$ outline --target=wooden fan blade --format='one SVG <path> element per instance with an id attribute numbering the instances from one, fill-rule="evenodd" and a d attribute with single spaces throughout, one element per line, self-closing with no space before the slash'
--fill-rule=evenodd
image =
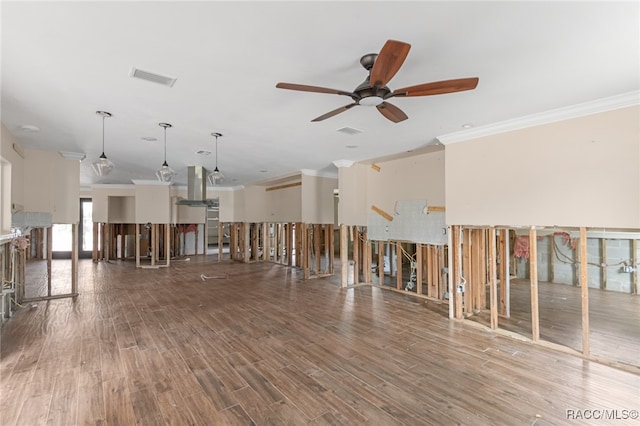
<path id="1" fill-rule="evenodd" d="M 390 81 L 400 68 L 404 62 L 408 54 L 411 45 L 400 41 L 392 40 L 388 40 L 383 47 L 377 57 L 371 70 L 370 77 L 370 86 L 384 87 Z"/>
<path id="2" fill-rule="evenodd" d="M 458 79 L 435 82 L 412 86 L 394 90 L 391 95 L 394 96 L 423 96 L 441 94 L 471 90 L 475 89 L 479 80 L 478 78 L 465 78 L 463 79 Z"/>
<path id="3" fill-rule="evenodd" d="M 382 102 L 381 104 L 377 106 L 378 111 L 384 116 L 391 121 L 397 123 L 405 120 L 409 117 L 405 113 L 396 106 L 390 103 L 386 102 Z"/>
<path id="4" fill-rule="evenodd" d="M 355 103 L 352 103 L 336 109 L 331 111 L 316 118 L 312 120 L 312 122 L 316 122 L 321 121 L 336 115 L 345 111 L 359 104 Z"/>
<path id="5" fill-rule="evenodd" d="M 281 83 L 276 84 L 276 88 L 286 89 L 293 90 L 309 92 L 322 93 L 343 95 L 348 96 L 354 95 L 350 92 L 334 89 L 321 87 L 306 85 L 286 83 Z"/>

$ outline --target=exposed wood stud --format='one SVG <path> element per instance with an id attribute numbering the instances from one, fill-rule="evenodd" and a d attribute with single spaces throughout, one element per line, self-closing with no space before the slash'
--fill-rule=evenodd
<path id="1" fill-rule="evenodd" d="M 601 249 L 601 265 L 606 265 L 607 263 L 607 239 L 605 238 L 600 239 Z M 601 266 L 601 289 L 607 289 L 607 266 Z"/>
<path id="2" fill-rule="evenodd" d="M 349 233 L 348 226 L 344 224 L 340 224 L 340 250 L 341 272 L 341 287 L 345 288 L 348 284 L 348 239 Z"/>
<path id="3" fill-rule="evenodd" d="M 136 223 L 135 226 L 135 256 L 136 266 L 138 269 L 141 265 L 140 258 L 140 224 Z"/>
<path id="4" fill-rule="evenodd" d="M 438 212 L 445 212 L 446 210 L 445 206 L 428 206 L 427 209 L 427 213 Z"/>
<path id="5" fill-rule="evenodd" d="M 46 251 L 47 255 L 47 296 L 51 297 L 52 293 L 52 275 L 51 277 L 52 269 L 52 242 L 53 237 L 52 228 L 51 226 L 46 228 L 46 233 L 47 247 Z"/>
<path id="6" fill-rule="evenodd" d="M 361 244 L 360 233 L 357 226 L 352 226 L 353 234 L 353 251 L 354 273 L 354 278 L 353 285 L 359 284 L 360 280 L 359 272 L 361 264 L 360 259 L 360 252 Z"/>
<path id="7" fill-rule="evenodd" d="M 589 331 L 589 303 L 588 292 L 589 288 L 588 281 L 588 267 L 587 244 L 587 231 L 585 227 L 581 227 L 580 230 L 579 249 L 580 253 L 580 274 L 581 296 L 582 328 L 582 351 L 584 356 L 589 356 L 590 352 Z"/>
<path id="8" fill-rule="evenodd" d="M 78 261 L 79 239 L 79 226 L 77 222 L 72 225 L 72 241 L 71 264 L 71 294 L 77 294 L 78 290 Z"/>
<path id="9" fill-rule="evenodd" d="M 489 249 L 488 261 L 489 273 L 490 303 L 490 308 L 491 328 L 495 330 L 498 326 L 498 305 L 497 282 L 496 259 L 496 254 L 497 250 L 496 245 L 496 235 L 494 227 L 490 227 L 488 231 Z"/>
<path id="10" fill-rule="evenodd" d="M 384 218 L 389 221 L 393 221 L 393 216 L 376 206 L 372 204 L 371 209 L 372 210 L 377 213 Z"/>
<path id="11" fill-rule="evenodd" d="M 218 250 L 218 257 L 217 259 L 219 263 L 223 258 L 223 249 L 224 227 L 224 223 L 220 221 L 218 221 L 218 234 L 217 238 Z"/>
<path id="12" fill-rule="evenodd" d="M 638 294 L 638 288 L 639 274 L 638 270 L 640 266 L 638 263 L 638 240 L 636 239 L 631 240 L 632 250 L 632 255 L 631 259 L 634 270 L 632 274 L 632 281 L 631 290 L 632 294 Z"/>
<path id="13" fill-rule="evenodd" d="M 417 294 L 423 294 L 423 245 L 417 242 L 416 247 L 416 290 Z M 426 249 L 428 253 L 430 245 L 429 247 L 427 244 Z"/>
<path id="14" fill-rule="evenodd" d="M 400 291 L 403 287 L 403 267 L 402 269 L 403 261 L 403 248 L 401 242 L 395 242 L 396 250 L 397 265 L 396 276 L 396 288 Z"/>
<path id="15" fill-rule="evenodd" d="M 97 222 L 93 222 L 93 229 L 92 254 L 92 258 L 93 262 L 97 262 L 99 261 L 98 252 L 99 254 L 98 243 L 99 239 L 98 235 L 99 231 L 99 223 Z"/>
<path id="16" fill-rule="evenodd" d="M 464 288 L 464 292 L 462 296 L 462 305 L 463 313 L 468 313 L 472 312 L 474 278 L 472 272 L 472 262 L 471 258 L 472 244 L 472 229 L 468 228 L 462 228 L 462 277 L 464 277 L 466 281 Z"/>
<path id="17" fill-rule="evenodd" d="M 461 237 L 461 230 L 459 225 L 453 225 L 451 228 L 451 243 L 449 248 L 451 257 L 450 284 L 449 288 L 450 294 L 450 301 L 453 300 L 453 310 L 450 310 L 450 316 L 453 312 L 453 317 L 457 319 L 463 319 L 463 294 L 459 288 L 462 284 L 462 260 Z"/>
<path id="18" fill-rule="evenodd" d="M 377 265 L 378 271 L 379 285 L 383 285 L 384 283 L 384 254 L 385 242 L 379 240 L 378 245 L 378 261 Z"/>
<path id="19" fill-rule="evenodd" d="M 533 342 L 538 342 L 540 337 L 539 320 L 538 286 L 537 255 L 537 232 L 535 228 L 531 228 L 529 231 L 530 274 L 531 304 L 532 337 Z"/>
<path id="20" fill-rule="evenodd" d="M 499 300 L 499 314 L 507 318 L 510 316 L 509 307 L 509 295 L 510 277 L 509 266 L 510 262 L 509 237 L 509 229 L 501 229 L 499 232 L 499 257 L 500 261 L 499 276 L 499 293 L 500 291 Z"/>

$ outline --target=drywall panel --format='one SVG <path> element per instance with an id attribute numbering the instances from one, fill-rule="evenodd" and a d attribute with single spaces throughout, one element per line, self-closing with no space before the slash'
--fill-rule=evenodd
<path id="1" fill-rule="evenodd" d="M 301 185 L 270 190 L 269 187 L 256 185 L 248 186 L 244 189 L 244 222 L 297 222 L 301 221 L 301 211 L 302 195 Z"/>
<path id="2" fill-rule="evenodd" d="M 367 214 L 368 210 L 367 203 L 367 171 L 370 166 L 356 163 L 348 167 L 338 167 L 339 185 L 338 218 L 338 224 L 363 226 L 367 224 Z"/>
<path id="3" fill-rule="evenodd" d="M 121 185 L 95 185 L 91 187 L 92 209 L 92 221 L 96 223 L 109 223 L 109 197 L 135 197 L 135 189 L 133 185 L 129 185 L 128 187 L 124 187 Z M 128 223 L 134 223 L 135 215 L 133 220 Z"/>
<path id="4" fill-rule="evenodd" d="M 108 223 L 119 223 L 128 224 L 135 223 L 135 197 L 131 196 L 108 196 Z"/>
<path id="5" fill-rule="evenodd" d="M 219 212 L 219 220 L 222 222 L 233 222 L 235 216 L 239 214 L 243 209 L 243 205 L 241 208 L 238 204 L 237 200 L 245 200 L 238 194 L 241 194 L 242 190 L 237 190 L 233 191 L 221 191 L 217 193 L 219 200 L 220 209 Z"/>
<path id="6" fill-rule="evenodd" d="M 12 165 L 1 156 L 0 157 L 0 232 L 0 236 L 6 235 L 11 232 L 12 224 L 15 220 L 12 218 L 11 199 L 11 183 Z"/>
<path id="7" fill-rule="evenodd" d="M 52 214 L 53 223 L 77 223 L 79 219 L 79 195 L 80 191 L 79 180 L 79 161 L 63 159 L 58 153 L 36 150 L 24 149 L 24 211 L 39 212 L 47 212 Z"/>
<path id="8" fill-rule="evenodd" d="M 305 223 L 324 224 L 333 224 L 335 220 L 334 213 L 334 190 L 338 188 L 338 179 L 329 177 L 311 176 L 302 174 L 301 210 L 301 221 Z"/>
<path id="9" fill-rule="evenodd" d="M 397 202 L 390 216 L 391 221 L 374 211 L 368 212 L 367 233 L 368 239 L 380 241 L 408 241 L 416 243 L 439 245 L 447 244 L 446 225 L 444 212 L 428 210 L 428 202 L 424 200 L 402 200 Z"/>
<path id="10" fill-rule="evenodd" d="M 25 152 L 21 144 L 5 126 L 4 124 L 1 124 L 0 147 L 0 156 L 7 162 L 11 164 L 10 170 L 11 172 L 9 179 L 11 195 L 11 204 L 24 205 L 24 159 L 18 151 Z"/>
<path id="11" fill-rule="evenodd" d="M 576 226 L 618 228 L 640 228 L 640 111 L 640 107 L 635 106 L 447 145 L 446 150 L 446 197 L 447 223 L 471 225 L 550 226 Z"/>
<path id="12" fill-rule="evenodd" d="M 175 199 L 172 199 L 172 206 L 177 209 L 177 218 L 175 223 L 182 224 L 201 224 L 205 223 L 207 207 L 196 207 L 181 205 L 175 206 Z"/>
<path id="13" fill-rule="evenodd" d="M 52 218 L 54 223 L 67 224 L 79 223 L 80 193 L 80 161 L 65 159 L 57 153 L 54 155 L 54 173 L 52 182 L 53 186 L 52 191 L 54 195 L 54 202 Z"/>
<path id="14" fill-rule="evenodd" d="M 375 206 L 386 212 L 392 213 L 398 201 L 403 200 L 429 200 L 430 206 L 445 206 L 445 154 L 444 147 L 438 151 L 390 161 L 377 163 L 372 167 L 367 167 L 367 213 L 371 212 L 371 206 Z"/>
<path id="15" fill-rule="evenodd" d="M 45 212 L 53 214 L 54 197 L 54 193 L 52 185 L 55 164 L 54 157 L 60 154 L 36 150 L 25 149 L 24 170 L 24 210 L 32 212 Z"/>
<path id="16" fill-rule="evenodd" d="M 171 223 L 171 201 L 169 185 L 158 182 L 157 184 L 135 184 L 135 223 Z"/>

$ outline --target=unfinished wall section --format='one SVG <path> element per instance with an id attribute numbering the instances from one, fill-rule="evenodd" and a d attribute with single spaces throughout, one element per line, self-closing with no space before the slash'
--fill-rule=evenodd
<path id="1" fill-rule="evenodd" d="M 640 266 L 637 262 L 640 257 L 640 232 L 634 237 L 626 234 L 616 237 L 616 233 L 610 231 L 607 238 L 587 238 L 588 274 L 588 283 L 589 287 L 625 293 L 634 293 L 636 275 Z M 570 234 L 570 240 L 563 235 L 540 235 L 537 240 L 537 269 L 539 281 L 571 285 L 578 285 L 580 260 L 577 251 L 577 239 L 574 232 Z M 515 274 L 518 278 L 525 279 L 529 278 L 529 260 L 524 258 L 515 258 Z"/>

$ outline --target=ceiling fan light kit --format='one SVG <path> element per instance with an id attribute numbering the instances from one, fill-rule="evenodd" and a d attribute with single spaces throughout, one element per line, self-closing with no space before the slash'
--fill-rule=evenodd
<path id="1" fill-rule="evenodd" d="M 479 81 L 477 77 L 450 80 L 421 84 L 398 89 L 393 91 L 386 86 L 402 66 L 407 56 L 411 46 L 407 43 L 389 39 L 378 54 L 372 53 L 362 56 L 360 60 L 361 65 L 369 72 L 369 76 L 352 92 L 314 86 L 279 82 L 275 87 L 284 89 L 320 93 L 334 94 L 351 97 L 353 102 L 315 118 L 313 122 L 321 121 L 343 112 L 355 106 L 375 106 L 382 115 L 389 120 L 396 123 L 406 120 L 408 117 L 401 109 L 386 100 L 395 97 L 423 96 L 450 93 L 475 89 Z"/>
<path id="2" fill-rule="evenodd" d="M 113 169 L 115 167 L 114 163 L 109 160 L 105 154 L 104 149 L 105 134 L 104 127 L 104 119 L 112 116 L 111 113 L 104 111 L 96 111 L 96 114 L 102 117 L 102 153 L 99 157 L 98 160 L 92 163 L 92 167 L 97 176 L 105 176 L 109 174 Z"/>

